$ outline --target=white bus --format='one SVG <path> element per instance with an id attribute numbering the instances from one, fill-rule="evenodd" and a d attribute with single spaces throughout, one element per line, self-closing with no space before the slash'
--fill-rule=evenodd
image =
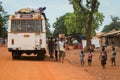
<path id="1" fill-rule="evenodd" d="M 26 53 L 28 55 L 34 54 L 41 59 L 44 59 L 46 51 L 46 31 L 45 20 L 45 16 L 38 12 L 37 13 L 35 12 L 30 13 L 32 12 L 28 13 L 17 13 L 13 15 L 10 16 L 9 19 L 8 36 L 8 50 L 12 53 L 12 57 L 13 59 L 17 59 L 20 58 L 23 53 Z"/>

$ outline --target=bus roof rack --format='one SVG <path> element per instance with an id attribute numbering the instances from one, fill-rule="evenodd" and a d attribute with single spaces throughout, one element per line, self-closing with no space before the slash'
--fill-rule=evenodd
<path id="1" fill-rule="evenodd" d="M 15 14 L 33 14 L 38 13 L 44 16 L 45 20 L 49 20 L 46 18 L 45 12 L 44 14 L 44 10 L 46 10 L 46 7 L 41 7 L 37 9 L 30 9 L 28 6 L 27 8 L 23 8 L 15 12 Z"/>
<path id="2" fill-rule="evenodd" d="M 44 13 L 44 10 L 47 8 L 45 7 L 41 7 L 37 9 L 33 9 L 33 10 L 28 7 L 27 8 L 23 8 L 15 12 L 15 14 L 29 14 L 40 13 Z"/>

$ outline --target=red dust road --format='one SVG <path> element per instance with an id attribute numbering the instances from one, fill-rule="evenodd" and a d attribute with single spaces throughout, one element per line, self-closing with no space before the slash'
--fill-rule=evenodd
<path id="1" fill-rule="evenodd" d="M 0 80 L 98 80 L 95 77 L 83 69 L 75 66 L 72 64 L 71 63 L 71 59 L 70 61 L 68 57 L 67 56 L 64 63 L 56 62 L 54 59 L 46 58 L 45 61 L 36 60 L 34 57 L 23 57 L 22 59 L 18 60 L 12 60 L 11 55 L 11 54 L 12 53 L 8 52 L 7 47 L 0 47 Z"/>

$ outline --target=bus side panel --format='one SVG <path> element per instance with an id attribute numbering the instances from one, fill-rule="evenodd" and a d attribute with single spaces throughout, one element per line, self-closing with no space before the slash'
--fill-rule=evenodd
<path id="1" fill-rule="evenodd" d="M 41 33 L 42 45 L 41 46 L 42 48 L 46 48 L 46 33 Z"/>

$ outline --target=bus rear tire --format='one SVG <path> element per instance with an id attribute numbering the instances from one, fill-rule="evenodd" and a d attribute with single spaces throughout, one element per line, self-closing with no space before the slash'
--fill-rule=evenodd
<path id="1" fill-rule="evenodd" d="M 22 55 L 18 52 L 12 52 L 12 58 L 15 59 L 19 59 L 21 56 Z"/>
<path id="2" fill-rule="evenodd" d="M 12 58 L 15 59 L 16 59 L 16 53 L 14 52 L 12 52 Z"/>
<path id="3" fill-rule="evenodd" d="M 41 60 L 45 60 L 45 55 L 46 51 L 44 50 L 40 51 L 42 52 L 38 52 L 37 57 Z"/>
<path id="4" fill-rule="evenodd" d="M 42 53 L 38 53 L 37 56 L 40 60 L 45 60 L 45 55 Z"/>

